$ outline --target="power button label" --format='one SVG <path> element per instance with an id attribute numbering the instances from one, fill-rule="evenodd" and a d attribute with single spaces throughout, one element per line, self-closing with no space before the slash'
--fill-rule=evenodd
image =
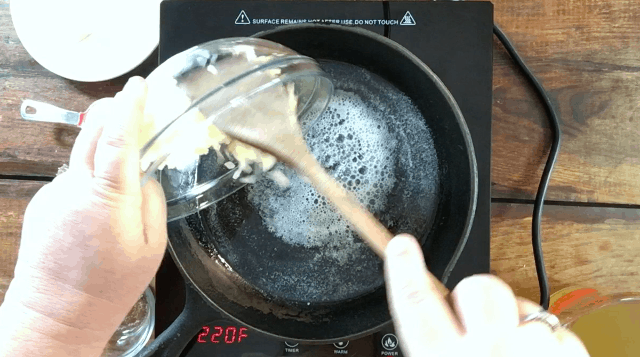
<path id="1" fill-rule="evenodd" d="M 394 334 L 388 333 L 382 337 L 380 342 L 383 349 L 379 352 L 381 356 L 399 356 L 399 343 L 398 338 Z"/>

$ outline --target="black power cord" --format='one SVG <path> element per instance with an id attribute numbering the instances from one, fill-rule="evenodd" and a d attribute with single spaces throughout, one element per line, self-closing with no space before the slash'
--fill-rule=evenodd
<path id="1" fill-rule="evenodd" d="M 526 77 L 535 88 L 538 95 L 544 104 L 545 110 L 550 122 L 553 139 L 549 155 L 545 165 L 538 189 L 536 195 L 533 212 L 532 227 L 532 240 L 536 269 L 540 290 L 540 304 L 546 311 L 549 307 L 549 302 L 550 296 L 547 273 L 546 273 L 542 249 L 541 228 L 541 221 L 544 202 L 552 171 L 556 162 L 560 149 L 562 134 L 559 124 L 559 120 L 551 102 L 545 90 L 523 61 L 509 40 L 497 24 L 493 24 L 493 32 L 513 59 L 524 73 Z"/>

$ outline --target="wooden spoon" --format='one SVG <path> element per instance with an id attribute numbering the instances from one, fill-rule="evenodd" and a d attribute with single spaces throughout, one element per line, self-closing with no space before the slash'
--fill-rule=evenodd
<path id="1" fill-rule="evenodd" d="M 227 115 L 219 116 L 214 119 L 213 124 L 228 135 L 271 154 L 286 164 L 295 169 L 302 175 L 307 178 L 320 194 L 327 198 L 378 256 L 384 260 L 386 247 L 393 236 L 371 213 L 362 206 L 353 193 L 347 190 L 330 175 L 326 171 L 311 153 L 308 148 L 301 129 L 295 116 L 278 107 L 279 103 L 273 101 L 259 103 L 255 101 L 251 104 L 255 108 L 244 108 L 242 115 Z M 433 277 L 434 284 L 443 296 L 449 295 L 449 291 L 437 278 Z"/>
<path id="2" fill-rule="evenodd" d="M 215 118 L 213 124 L 228 135 L 271 154 L 300 173 L 307 178 L 320 194 L 327 198 L 378 256 L 384 259 L 384 253 L 387 245 L 393 236 L 375 217 L 360 204 L 354 194 L 348 191 L 326 172 L 309 150 L 295 113 L 295 102 L 291 102 L 289 108 L 283 108 L 283 98 L 289 99 L 289 91 L 293 88 L 281 88 L 284 90 L 274 96 L 266 95 L 251 102 L 251 107 L 243 108 L 241 112 L 234 115 L 223 115 Z"/>
<path id="3" fill-rule="evenodd" d="M 393 236 L 372 214 L 361 205 L 353 193 L 349 192 L 330 175 L 324 169 L 310 152 L 305 141 L 300 125 L 281 109 L 275 114 L 271 103 L 265 103 L 270 108 L 261 111 L 271 114 L 267 116 L 259 114 L 256 109 L 246 115 L 221 116 L 214 119 L 213 124 L 229 136 L 258 148 L 273 155 L 281 161 L 293 168 L 309 180 L 319 193 L 326 197 L 352 226 L 370 247 L 383 259 L 386 247 Z"/>

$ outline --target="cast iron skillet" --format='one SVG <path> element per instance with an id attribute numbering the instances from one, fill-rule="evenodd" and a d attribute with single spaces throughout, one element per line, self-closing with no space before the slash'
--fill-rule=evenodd
<path id="1" fill-rule="evenodd" d="M 168 224 L 170 253 L 187 282 L 187 297 L 184 310 L 174 323 L 143 351 L 142 356 L 178 356 L 189 341 L 212 318 L 210 305 L 242 324 L 277 338 L 306 343 L 327 343 L 357 338 L 369 334 L 390 323 L 390 319 L 384 286 L 343 299 L 298 301 L 292 296 L 257 288 L 254 281 L 237 272 L 243 269 L 229 269 L 215 242 L 217 235 L 236 243 L 238 239 L 213 230 L 202 212 Z M 477 173 L 472 141 L 463 117 L 453 97 L 434 73 L 414 55 L 395 42 L 366 30 L 335 25 L 320 25 L 311 24 L 281 27 L 254 35 L 285 45 L 301 54 L 320 60 L 339 61 L 363 68 L 386 80 L 409 97 L 424 116 L 431 131 L 437 155 L 439 181 L 437 206 L 432 223 L 423 233 L 414 232 L 421 241 L 427 262 L 433 274 L 445 284 L 465 244 L 474 214 L 477 191 Z M 268 277 L 272 272 L 267 269 L 263 274 Z"/>

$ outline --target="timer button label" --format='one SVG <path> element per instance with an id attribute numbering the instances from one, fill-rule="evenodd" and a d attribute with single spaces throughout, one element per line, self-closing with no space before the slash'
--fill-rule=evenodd
<path id="1" fill-rule="evenodd" d="M 296 354 L 300 353 L 300 349 L 298 348 L 299 344 L 299 343 L 285 341 L 285 347 L 284 349 L 286 353 L 291 354 L 291 353 Z"/>
<path id="2" fill-rule="evenodd" d="M 296 342 L 291 342 L 285 341 L 284 344 L 284 351 L 287 355 L 293 353 L 297 355 L 299 352 L 300 354 L 300 350 L 298 347 L 299 344 Z"/>

